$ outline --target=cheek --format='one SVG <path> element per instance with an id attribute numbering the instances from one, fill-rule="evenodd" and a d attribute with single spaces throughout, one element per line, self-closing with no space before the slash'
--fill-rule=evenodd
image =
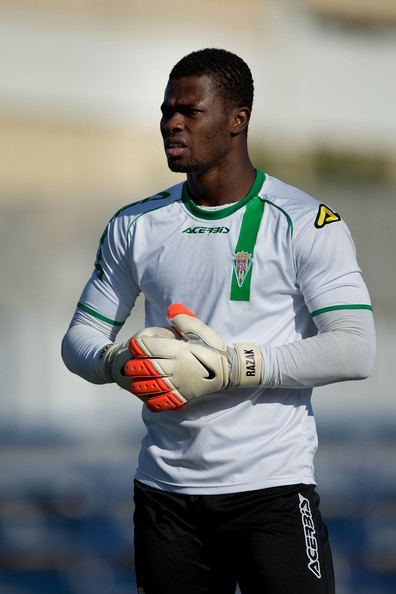
<path id="1" fill-rule="evenodd" d="M 217 153 L 226 151 L 229 146 L 230 142 L 230 137 L 224 130 L 224 128 L 219 128 L 217 129 L 212 129 L 207 135 L 207 142 L 208 146 L 212 151 Z"/>

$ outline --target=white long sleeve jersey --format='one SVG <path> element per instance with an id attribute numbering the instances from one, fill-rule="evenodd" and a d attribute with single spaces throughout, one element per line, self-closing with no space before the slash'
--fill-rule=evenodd
<path id="1" fill-rule="evenodd" d="M 365 317 L 372 324 L 370 299 L 356 260 L 355 249 L 347 227 L 335 211 L 304 193 L 258 170 L 255 182 L 247 196 L 239 202 L 216 210 L 200 208 L 189 197 L 186 184 L 179 184 L 150 198 L 123 208 L 111 220 L 101 239 L 94 271 L 82 294 L 69 333 L 76 329 L 77 343 L 83 326 L 90 338 L 75 347 L 81 360 L 89 359 L 94 362 L 103 345 L 113 339 L 129 315 L 139 293 L 143 292 L 145 300 L 146 326 L 167 326 L 166 312 L 170 303 L 183 303 L 216 331 L 227 343 L 255 341 L 263 351 L 264 372 L 262 385 L 203 396 L 181 411 L 153 413 L 142 405 L 142 416 L 147 428 L 135 478 L 158 489 L 194 494 L 229 493 L 297 483 L 315 483 L 313 458 L 317 447 L 317 435 L 311 404 L 311 386 L 355 377 L 348 377 L 348 353 L 343 357 L 345 369 L 341 374 L 338 366 L 333 376 L 331 354 L 343 346 L 336 332 L 349 324 L 345 320 Z M 334 326 L 333 334 L 321 351 L 320 339 Z M 92 371 L 86 374 L 91 381 L 96 381 Z M 362 341 L 362 350 L 371 338 Z M 327 360 L 329 371 L 323 373 Z M 337 317 L 344 321 L 338 327 Z M 351 366 L 356 357 L 350 356 Z"/>

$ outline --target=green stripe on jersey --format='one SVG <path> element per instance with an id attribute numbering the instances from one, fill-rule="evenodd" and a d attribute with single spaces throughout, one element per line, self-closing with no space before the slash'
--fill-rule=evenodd
<path id="1" fill-rule="evenodd" d="M 310 313 L 311 317 L 315 317 L 316 316 L 330 311 L 343 310 L 354 310 L 361 309 L 373 311 L 373 306 L 366 304 L 345 304 L 339 305 L 330 306 L 320 309 L 314 311 Z"/>
<path id="2" fill-rule="evenodd" d="M 277 209 L 284 214 L 288 222 L 289 227 L 290 231 L 290 236 L 293 237 L 294 228 L 293 226 L 293 222 L 289 214 L 283 209 L 274 203 L 269 200 L 265 198 L 265 202 L 271 205 Z"/>
<path id="3" fill-rule="evenodd" d="M 242 221 L 238 240 L 233 258 L 233 269 L 230 299 L 234 301 L 250 301 L 250 292 L 253 263 L 254 251 L 258 232 L 264 211 L 265 202 L 256 196 L 247 205 Z"/>
<path id="4" fill-rule="evenodd" d="M 86 313 L 87 313 L 98 319 L 107 323 L 114 326 L 121 326 L 124 324 L 121 322 L 119 322 L 106 317 L 101 314 L 88 306 L 80 302 L 77 305 L 77 307 Z"/>
<path id="5" fill-rule="evenodd" d="M 183 202 L 188 211 L 195 216 L 207 220 L 212 220 L 221 219 L 227 217 L 246 205 L 251 199 L 257 195 L 263 184 L 265 179 L 265 173 L 257 168 L 256 173 L 256 177 L 254 182 L 247 195 L 236 203 L 219 210 L 211 211 L 201 208 L 193 201 L 188 192 L 187 183 L 184 183 L 182 196 Z"/>

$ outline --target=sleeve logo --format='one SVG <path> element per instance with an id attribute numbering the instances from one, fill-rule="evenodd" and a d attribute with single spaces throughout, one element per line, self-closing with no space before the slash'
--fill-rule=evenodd
<path id="1" fill-rule="evenodd" d="M 321 228 L 328 224 L 335 222 L 342 220 L 341 219 L 340 215 L 334 211 L 324 204 L 320 204 L 317 215 L 314 224 L 316 228 Z"/>

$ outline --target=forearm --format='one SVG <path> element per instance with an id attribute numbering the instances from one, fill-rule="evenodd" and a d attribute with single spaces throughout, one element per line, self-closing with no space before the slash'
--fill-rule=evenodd
<path id="1" fill-rule="evenodd" d="M 114 340 L 116 333 L 116 329 L 101 321 L 93 318 L 78 309 L 73 318 L 69 328 L 62 342 L 62 358 L 67 368 L 72 372 L 78 375 L 89 382 L 97 384 L 106 383 L 97 375 L 97 363 L 99 355 L 105 346 L 109 344 Z"/>
<path id="2" fill-rule="evenodd" d="M 278 347 L 268 347 L 263 350 L 264 371 L 263 376 L 263 384 L 269 387 L 299 388 L 304 387 L 313 387 L 342 381 L 364 379 L 370 374 L 373 366 L 375 354 L 375 331 L 372 313 L 366 310 L 343 310 L 335 312 L 329 312 L 319 315 L 315 321 L 318 327 L 318 335 Z"/>

